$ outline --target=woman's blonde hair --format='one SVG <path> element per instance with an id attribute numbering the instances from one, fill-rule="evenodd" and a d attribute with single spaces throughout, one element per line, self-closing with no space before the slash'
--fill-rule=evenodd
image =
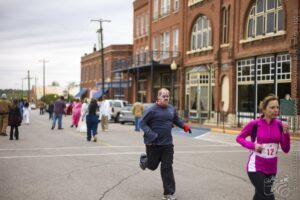
<path id="1" fill-rule="evenodd" d="M 268 105 L 270 101 L 277 100 L 279 103 L 279 101 L 278 97 L 272 94 L 267 96 L 260 102 L 259 107 L 259 109 L 262 113 L 263 111 L 264 110 L 265 110 Z"/>

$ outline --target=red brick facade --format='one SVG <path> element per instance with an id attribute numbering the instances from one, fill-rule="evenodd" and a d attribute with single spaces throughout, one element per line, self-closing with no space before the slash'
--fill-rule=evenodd
<path id="1" fill-rule="evenodd" d="M 190 120 L 202 123 L 219 123 L 224 119 L 226 124 L 234 126 L 244 122 L 239 118 L 240 112 L 252 119 L 256 114 L 252 109 L 261 99 L 265 95 L 271 92 L 276 94 L 281 98 L 290 93 L 293 98 L 300 98 L 299 57 L 299 20 L 299 15 L 300 4 L 299 0 L 276 0 L 272 1 L 260 0 L 134 0 L 133 5 L 134 17 L 132 58 L 125 58 L 130 60 L 125 67 L 117 67 L 107 73 L 123 73 L 132 84 L 128 90 L 124 91 L 126 100 L 133 101 L 151 102 L 155 100 L 157 90 L 162 87 L 170 89 L 172 93 L 171 103 L 175 105 L 180 113 Z M 82 58 L 82 69 L 94 65 L 99 66 L 99 53 L 95 52 Z M 92 88 L 96 86 L 96 81 L 99 77 L 86 81 L 83 74 L 81 86 Z M 108 56 L 108 50 L 105 49 L 105 61 L 111 63 L 115 56 Z M 174 61 L 178 68 L 173 71 L 169 67 Z M 95 74 L 100 74 L 97 67 Z"/>
<path id="2" fill-rule="evenodd" d="M 104 73 L 105 81 L 104 79 L 105 89 L 107 86 L 109 90 L 108 94 L 109 98 L 115 98 L 115 96 L 119 95 L 118 98 L 127 98 L 129 89 L 124 90 L 122 95 L 120 96 L 116 90 L 120 88 L 118 86 L 121 81 L 127 80 L 127 76 L 116 76 L 116 74 L 112 73 L 113 65 L 114 61 L 122 60 L 127 59 L 132 56 L 132 45 L 110 45 L 104 49 Z M 93 53 L 84 55 L 81 59 L 81 78 L 80 87 L 89 89 L 86 95 L 88 98 L 92 98 L 93 94 L 94 93 L 102 89 L 102 83 L 101 52 L 93 50 L 95 51 Z"/>

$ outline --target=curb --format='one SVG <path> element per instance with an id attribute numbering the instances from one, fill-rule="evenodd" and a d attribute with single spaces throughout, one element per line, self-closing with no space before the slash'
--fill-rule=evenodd
<path id="1" fill-rule="evenodd" d="M 211 131 L 214 132 L 223 133 L 223 134 L 235 135 L 239 134 L 240 131 L 227 129 L 225 128 L 224 132 L 225 130 L 224 134 L 223 132 L 223 129 L 217 128 L 211 128 Z M 300 141 L 300 136 L 294 137 L 296 136 L 291 136 L 291 138 L 290 136 L 291 140 Z"/>

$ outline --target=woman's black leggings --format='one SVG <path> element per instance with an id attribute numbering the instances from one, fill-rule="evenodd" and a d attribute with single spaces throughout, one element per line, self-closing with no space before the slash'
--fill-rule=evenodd
<path id="1" fill-rule="evenodd" d="M 267 175 L 261 172 L 248 172 L 248 176 L 249 176 L 251 182 L 255 188 L 255 193 L 253 199 L 254 200 L 275 200 L 275 198 L 272 190 L 272 186 L 275 180 L 276 175 L 275 174 Z"/>

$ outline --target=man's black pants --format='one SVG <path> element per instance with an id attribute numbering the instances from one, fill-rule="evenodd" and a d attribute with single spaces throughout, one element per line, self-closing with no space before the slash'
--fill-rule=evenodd
<path id="1" fill-rule="evenodd" d="M 164 193 L 164 195 L 173 194 L 175 193 L 175 182 L 172 165 L 173 163 L 174 147 L 173 143 L 169 145 L 146 145 L 147 161 L 147 168 L 151 170 L 155 170 L 158 166 L 161 161 L 161 175 L 163 183 Z"/>

